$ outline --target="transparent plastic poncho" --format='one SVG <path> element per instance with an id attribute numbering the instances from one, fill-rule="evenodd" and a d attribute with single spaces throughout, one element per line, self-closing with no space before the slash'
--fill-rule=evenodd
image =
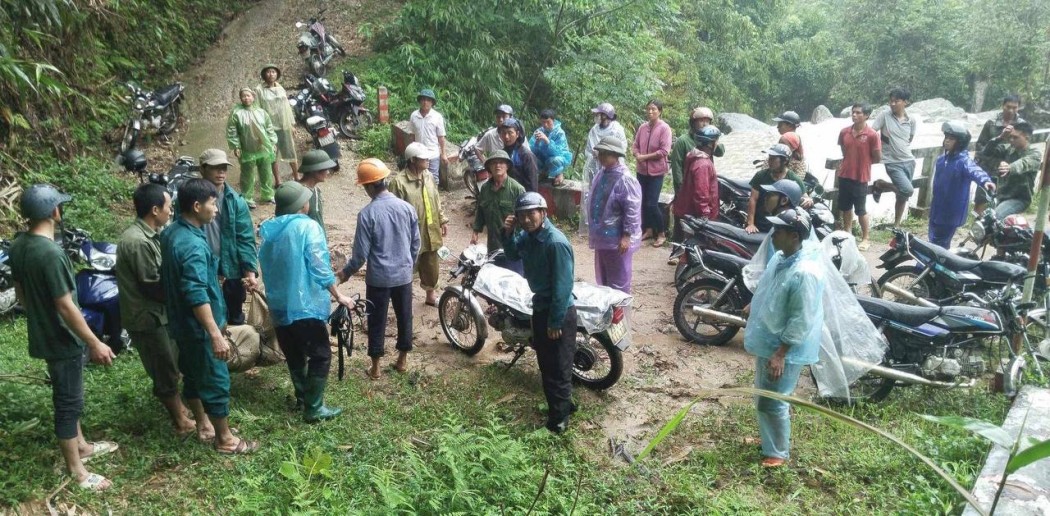
<path id="1" fill-rule="evenodd" d="M 614 307 L 628 307 L 634 298 L 628 294 L 606 287 L 593 285 L 583 282 L 575 282 L 573 286 L 574 303 L 577 313 L 577 325 L 582 327 L 590 334 L 601 332 L 608 328 L 611 323 Z M 474 290 L 486 297 L 506 305 L 512 309 L 525 315 L 531 316 L 533 293 L 524 277 L 512 271 L 490 263 L 482 266 L 474 283 Z"/>
<path id="2" fill-rule="evenodd" d="M 837 270 L 814 233 L 803 245 L 809 259 L 816 260 L 823 269 L 826 282 L 823 295 L 824 319 L 818 363 L 811 366 L 820 396 L 833 399 L 847 400 L 851 398 L 849 386 L 882 361 L 888 346 L 883 335 L 877 330 L 857 301 L 856 296 L 841 273 Z M 771 237 L 766 237 L 751 261 L 743 270 L 743 278 L 747 287 L 753 291 L 757 288 L 759 280 L 776 252 L 773 248 Z"/>

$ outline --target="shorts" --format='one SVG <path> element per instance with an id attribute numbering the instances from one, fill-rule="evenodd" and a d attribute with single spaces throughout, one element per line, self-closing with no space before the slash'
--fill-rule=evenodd
<path id="1" fill-rule="evenodd" d="M 842 212 L 854 211 L 857 216 L 861 216 L 866 215 L 866 199 L 869 192 L 868 184 L 845 178 L 839 178 L 838 195 L 836 206 L 836 210 Z"/>
<path id="2" fill-rule="evenodd" d="M 914 193 L 914 186 L 912 182 L 915 166 L 915 161 L 909 161 L 893 163 L 886 163 L 885 166 L 886 171 L 892 183 L 896 188 L 898 192 L 896 196 L 899 199 L 907 199 Z"/>
<path id="3" fill-rule="evenodd" d="M 75 439 L 79 434 L 78 424 L 84 407 L 84 392 L 83 371 L 86 359 L 85 355 L 79 354 L 73 357 L 46 361 L 51 382 L 55 432 L 57 439 L 64 440 Z"/>

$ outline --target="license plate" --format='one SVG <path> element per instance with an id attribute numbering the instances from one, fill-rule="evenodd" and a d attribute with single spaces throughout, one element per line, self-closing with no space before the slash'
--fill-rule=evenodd
<path id="1" fill-rule="evenodd" d="M 626 336 L 627 330 L 626 325 L 621 322 L 619 323 L 615 323 L 609 326 L 606 331 L 609 337 L 613 344 L 617 344 Z"/>
<path id="2" fill-rule="evenodd" d="M 318 140 L 319 145 L 323 147 L 331 144 L 335 142 L 335 138 L 333 134 L 329 134 L 329 135 L 322 137 Z"/>

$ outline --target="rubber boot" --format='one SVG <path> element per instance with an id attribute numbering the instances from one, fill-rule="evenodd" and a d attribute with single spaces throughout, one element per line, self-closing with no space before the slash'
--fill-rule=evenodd
<path id="1" fill-rule="evenodd" d="M 305 392 L 307 379 L 306 368 L 297 371 L 289 369 L 295 397 L 295 404 L 294 411 L 304 410 L 305 406 Z"/>
<path id="2" fill-rule="evenodd" d="M 311 423 L 334 418 L 342 413 L 342 409 L 326 407 L 323 403 L 323 396 L 327 379 L 326 377 L 311 376 L 307 376 L 306 379 L 304 420 Z"/>

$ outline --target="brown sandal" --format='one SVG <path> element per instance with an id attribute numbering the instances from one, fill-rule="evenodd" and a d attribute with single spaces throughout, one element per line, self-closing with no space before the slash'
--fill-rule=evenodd
<path id="1" fill-rule="evenodd" d="M 222 449 L 217 446 L 213 447 L 217 453 L 225 455 L 245 455 L 253 453 L 260 447 L 260 443 L 257 441 L 249 441 L 245 439 L 239 439 L 238 444 L 231 450 Z"/>

